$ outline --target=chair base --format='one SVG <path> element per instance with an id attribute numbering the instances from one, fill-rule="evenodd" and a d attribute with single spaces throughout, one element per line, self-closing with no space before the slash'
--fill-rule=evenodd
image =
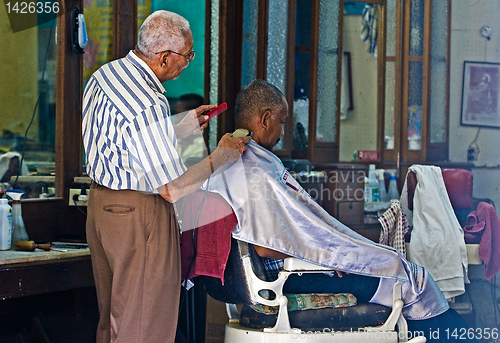
<path id="1" fill-rule="evenodd" d="M 260 329 L 245 328 L 236 323 L 227 323 L 225 330 L 225 343 L 263 343 L 267 342 L 278 343 L 286 343 L 297 342 L 297 339 L 314 339 L 314 342 L 323 343 L 366 343 L 370 342 L 387 343 L 398 343 L 398 334 L 396 331 L 380 332 L 346 331 L 342 332 L 336 331 L 326 328 L 322 331 L 294 333 L 265 333 Z"/>

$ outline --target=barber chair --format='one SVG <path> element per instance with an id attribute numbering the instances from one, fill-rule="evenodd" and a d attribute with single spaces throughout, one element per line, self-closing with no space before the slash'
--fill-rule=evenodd
<path id="1" fill-rule="evenodd" d="M 442 169 L 442 174 L 445 187 L 453 209 L 460 224 L 463 228 L 467 223 L 467 217 L 470 212 L 476 209 L 477 205 L 480 201 L 492 202 L 488 199 L 477 199 L 473 198 L 473 177 L 472 172 L 464 169 Z M 451 301 L 450 306 L 456 310 L 468 323 L 470 327 L 475 328 L 475 311 L 473 307 L 468 292 Z M 413 202 L 417 181 L 416 173 L 410 171 L 406 177 L 408 196 L 408 209 L 413 210 Z M 466 245 L 469 265 L 478 265 L 484 263 L 479 256 L 479 244 L 467 244 L 466 240 Z M 411 233 L 405 238 L 408 243 L 411 238 Z"/>
<path id="2" fill-rule="evenodd" d="M 272 282 L 264 281 L 263 265 L 252 245 L 232 239 L 231 248 L 224 276 L 224 286 L 220 279 L 203 276 L 199 277 L 203 283 L 209 295 L 217 300 L 226 303 L 230 320 L 226 326 L 225 343 L 296 342 L 296 338 L 314 338 L 316 342 L 407 342 L 407 324 L 401 313 L 403 302 L 401 298 L 401 282 L 397 282 L 394 288 L 394 300 L 392 309 L 384 306 L 368 303 L 347 307 L 300 310 L 287 312 L 287 299 L 282 290 L 287 277 L 293 273 L 334 272 L 295 258 L 286 258 L 285 263 L 285 270 L 280 273 L 278 279 Z M 250 304 L 260 304 L 279 307 L 278 313 L 273 315 L 260 313 L 251 308 Z M 415 337 L 410 342 L 414 343 L 426 341 L 425 337 Z M 264 298 L 261 291 L 274 293 L 274 297 Z M 239 314 L 235 304 L 244 304 Z"/>

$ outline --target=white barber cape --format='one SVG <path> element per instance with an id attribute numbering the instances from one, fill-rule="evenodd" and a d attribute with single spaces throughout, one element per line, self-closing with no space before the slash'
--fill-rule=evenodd
<path id="1" fill-rule="evenodd" d="M 411 240 L 408 251 L 408 260 L 423 267 L 428 270 L 447 299 L 465 293 L 465 283 L 469 283 L 468 276 L 468 260 L 463 230 L 457 219 L 448 196 L 440 168 L 435 166 L 413 165 L 408 170 L 416 173 L 417 181 L 413 204 L 413 212 L 408 209 L 407 185 L 406 181 L 402 191 L 401 204 L 413 229 L 411 233 Z"/>
<path id="2" fill-rule="evenodd" d="M 394 283 L 398 280 L 403 281 L 402 291 L 404 304 L 403 313 L 408 319 L 424 319 L 433 317 L 446 311 L 450 307 L 432 278 L 424 268 L 409 262 L 394 248 L 372 242 L 353 231 L 331 216 L 314 201 L 290 175 L 277 156 L 252 141 L 248 145 L 248 149 L 237 162 L 227 164 L 217 170 L 205 184 L 204 188 L 217 193 L 225 198 L 234 210 L 239 224 L 232 233 L 234 238 L 283 252 L 289 255 L 340 271 L 381 278 L 378 289 L 370 301 L 387 306 L 392 306 L 392 291 Z"/>

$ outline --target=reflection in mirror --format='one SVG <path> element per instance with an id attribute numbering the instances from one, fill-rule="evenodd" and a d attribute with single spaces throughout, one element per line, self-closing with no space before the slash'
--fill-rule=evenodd
<path id="1" fill-rule="evenodd" d="M 409 62 L 409 81 L 408 104 L 409 102 L 408 111 L 408 126 L 407 130 L 408 148 L 410 150 L 421 150 L 422 122 L 422 98 L 423 100 L 422 87 L 423 63 L 421 62 Z"/>
<path id="2" fill-rule="evenodd" d="M 320 11 L 318 59 L 318 83 L 317 106 L 316 115 L 317 119 L 316 126 L 316 142 L 320 142 L 329 143 L 336 142 L 337 120 L 337 79 L 338 52 L 339 44 L 339 24 L 340 1 L 322 0 Z"/>
<path id="3" fill-rule="evenodd" d="M 311 46 L 311 22 L 312 2 L 307 0 L 298 0 L 296 12 L 295 63 L 294 97 L 293 112 L 293 151 L 305 153 L 307 151 L 308 139 L 309 109 L 309 97 Z"/>
<path id="4" fill-rule="evenodd" d="M 395 99 L 396 77 L 396 71 L 395 62 L 389 60 L 386 64 L 385 93 L 385 100 L 384 131 L 384 143 L 385 149 L 389 150 L 393 150 L 395 147 Z"/>
<path id="5" fill-rule="evenodd" d="M 396 64 L 394 60 L 386 61 L 385 91 L 384 122 L 384 147 L 388 150 L 393 150 L 395 147 L 395 132 L 396 128 L 395 121 L 395 101 L 396 79 Z M 386 57 L 395 57 L 396 53 L 396 0 L 388 0 L 386 3 L 387 19 L 386 38 Z"/>
<path id="6" fill-rule="evenodd" d="M 217 103 L 218 101 L 219 87 L 218 82 L 219 68 L 218 70 L 219 56 L 219 0 L 211 0 L 210 9 L 211 10 L 210 17 L 210 37 L 206 38 L 210 40 L 209 55 L 209 69 L 210 79 L 208 87 L 209 99 L 209 103 Z M 209 151 L 213 151 L 217 145 L 217 117 L 210 120 L 208 130 L 209 130 L 208 135 L 209 136 L 208 143 Z"/>
<path id="7" fill-rule="evenodd" d="M 0 85 L 0 189 L 19 188 L 26 194 L 22 198 L 39 197 L 42 193 L 48 197 L 49 188 L 53 194 L 55 166 L 54 150 L 55 146 L 55 96 L 56 52 L 55 33 L 56 19 L 40 25 L 13 34 L 4 6 L 0 6 L 0 45 L 2 49 L 0 56 L 0 74 L 2 78 Z"/>
<path id="8" fill-rule="evenodd" d="M 84 10 L 85 20 L 88 36 L 88 43 L 83 56 L 83 67 L 84 87 L 91 76 L 99 67 L 112 60 L 113 55 L 113 4 L 112 0 L 92 0 L 84 2 Z"/>
<path id="9" fill-rule="evenodd" d="M 377 150 L 377 86 L 378 74 L 377 41 L 378 30 L 377 21 L 381 8 L 377 5 L 349 1 L 355 10 L 347 12 L 348 8 L 344 11 L 343 22 L 343 50 L 350 53 L 351 61 L 353 100 L 353 110 L 348 110 L 349 106 L 345 103 L 348 99 L 345 93 L 341 93 L 341 113 L 339 147 L 339 161 L 344 162 L 352 161 L 357 150 Z M 341 81 L 345 86 L 341 86 L 341 90 L 347 90 L 349 79 L 344 71 L 347 67 L 346 62 L 342 66 L 343 71 Z M 361 9 L 362 14 L 358 14 Z"/>
<path id="10" fill-rule="evenodd" d="M 295 82 L 293 116 L 294 123 L 293 140 L 293 150 L 300 151 L 307 151 L 308 141 L 309 107 L 309 86 L 310 53 L 298 51 L 295 58 L 296 71 L 295 74 Z"/>
<path id="11" fill-rule="evenodd" d="M 269 0 L 269 17 L 274 19 L 268 23 L 268 38 L 267 67 L 267 81 L 276 86 L 282 93 L 286 95 L 287 74 L 286 62 L 287 56 L 288 30 L 288 3 L 280 0 Z M 281 150 L 285 148 L 286 136 L 283 136 L 273 150 Z"/>

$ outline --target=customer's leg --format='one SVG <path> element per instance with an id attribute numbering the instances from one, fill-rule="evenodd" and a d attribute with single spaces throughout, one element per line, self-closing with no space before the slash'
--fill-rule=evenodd
<path id="1" fill-rule="evenodd" d="M 284 292 L 292 294 L 311 293 L 351 293 L 357 298 L 358 302 L 368 302 L 376 292 L 379 282 L 378 278 L 343 273 L 341 278 L 334 273 L 332 277 L 324 273 L 316 274 L 309 274 L 305 273 L 300 276 L 296 274 L 290 275 L 284 286 Z"/>

